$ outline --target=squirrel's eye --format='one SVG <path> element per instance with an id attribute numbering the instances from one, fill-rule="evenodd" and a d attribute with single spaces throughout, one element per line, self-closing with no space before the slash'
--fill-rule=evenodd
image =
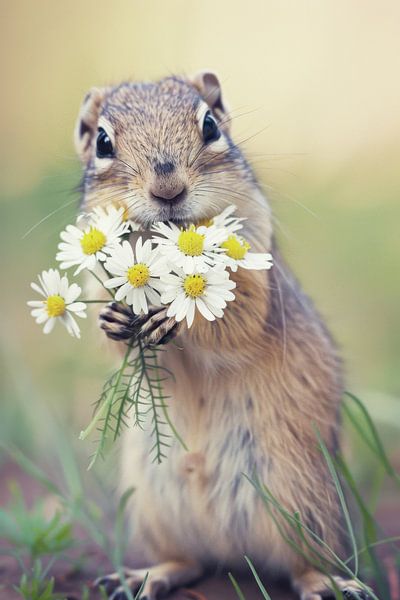
<path id="1" fill-rule="evenodd" d="M 96 144 L 96 156 L 99 158 L 110 158 L 114 156 L 114 151 L 112 143 L 108 135 L 103 128 L 98 128 L 98 134 Z"/>
<path id="2" fill-rule="evenodd" d="M 215 141 L 219 139 L 221 135 L 220 131 L 216 122 L 208 110 L 204 118 L 203 125 L 203 139 L 205 144 Z"/>

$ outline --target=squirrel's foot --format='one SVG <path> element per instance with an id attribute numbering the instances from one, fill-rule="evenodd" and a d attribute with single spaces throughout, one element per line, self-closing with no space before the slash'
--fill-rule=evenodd
<path id="1" fill-rule="evenodd" d="M 167 562 L 145 569 L 122 569 L 123 580 L 117 572 L 106 576 L 100 577 L 94 582 L 95 586 L 104 588 L 110 600 L 127 600 L 126 587 L 135 595 L 141 589 L 140 600 L 156 600 L 163 597 L 173 588 L 188 584 L 201 576 L 202 570 L 199 566 L 191 564 L 178 562 Z"/>
<path id="2" fill-rule="evenodd" d="M 300 596 L 301 600 L 335 600 L 335 594 L 332 588 L 332 583 L 329 577 L 320 572 L 312 570 L 306 573 L 295 580 L 294 585 Z M 343 596 L 347 600 L 369 600 L 370 597 L 357 581 L 343 578 L 336 576 L 332 576 L 332 579 L 340 590 Z"/>
<path id="3" fill-rule="evenodd" d="M 152 308 L 147 315 L 135 315 L 132 311 L 130 307 L 117 302 L 112 302 L 101 311 L 99 316 L 100 326 L 105 332 L 108 337 L 117 341 L 140 337 L 146 346 L 161 344 L 165 344 L 173 338 L 177 334 L 178 324 L 175 319 L 167 316 L 167 307 L 162 307 Z"/>

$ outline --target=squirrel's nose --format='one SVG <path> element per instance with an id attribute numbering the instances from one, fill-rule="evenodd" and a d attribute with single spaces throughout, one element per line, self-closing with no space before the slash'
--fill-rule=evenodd
<path id="1" fill-rule="evenodd" d="M 172 179 L 156 178 L 153 182 L 150 188 L 150 194 L 154 199 L 159 200 L 166 202 L 175 202 L 184 198 L 186 194 L 186 187 L 184 183 L 180 180 Z"/>

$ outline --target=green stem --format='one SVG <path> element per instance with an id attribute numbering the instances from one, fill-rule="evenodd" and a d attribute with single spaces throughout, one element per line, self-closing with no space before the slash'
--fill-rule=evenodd
<path id="1" fill-rule="evenodd" d="M 82 300 L 78 300 L 87 304 L 100 303 L 104 303 L 108 304 L 109 302 L 109 300 L 92 300 L 80 299 Z"/>
<path id="2" fill-rule="evenodd" d="M 167 406 L 165 403 L 162 386 L 159 376 L 159 367 L 157 357 L 157 349 L 153 348 L 147 352 L 151 352 L 151 357 L 153 361 L 155 374 L 156 374 L 156 385 L 160 402 L 160 406 L 163 412 L 163 414 L 171 430 L 178 441 L 185 450 L 189 451 L 187 446 L 178 432 L 171 420 L 169 415 Z M 141 354 L 144 356 L 144 348 L 141 341 L 139 339 L 139 346 Z M 142 362 L 142 369 L 145 370 L 145 376 L 148 377 L 146 369 L 146 363 L 144 359 Z"/>
<path id="3" fill-rule="evenodd" d="M 189 451 L 187 446 L 178 432 L 175 427 L 170 418 L 167 407 L 164 401 L 163 393 L 160 379 L 157 377 L 157 386 L 161 400 L 161 405 L 164 416 L 168 424 L 174 435 L 178 441 L 185 450 L 185 451 Z M 158 375 L 158 368 L 157 353 L 154 349 L 154 364 L 156 368 L 157 375 Z"/>
<path id="4" fill-rule="evenodd" d="M 84 440 L 91 434 L 98 422 L 106 412 L 113 400 L 116 392 L 118 390 L 122 375 L 128 361 L 129 356 L 133 345 L 129 344 L 126 352 L 120 369 L 118 373 L 117 379 L 115 384 L 110 391 L 110 395 L 105 399 L 102 405 L 98 410 L 90 423 L 86 429 L 80 432 L 79 437 L 80 440 Z"/>

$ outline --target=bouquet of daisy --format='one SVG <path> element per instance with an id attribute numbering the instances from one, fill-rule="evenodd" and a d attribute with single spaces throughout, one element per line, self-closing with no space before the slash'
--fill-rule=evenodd
<path id="1" fill-rule="evenodd" d="M 235 207 L 231 205 L 209 222 L 182 228 L 171 222 L 161 222 L 154 225 L 150 231 L 141 231 L 139 225 L 127 219 L 125 206 L 110 206 L 106 208 L 95 208 L 91 214 L 78 217 L 76 225 L 68 225 L 60 235 L 61 239 L 56 257 L 62 271 L 75 267 L 74 276 L 86 271 L 97 281 L 100 291 L 109 295 L 110 299 L 81 299 L 81 287 L 56 268 L 41 272 L 38 283 L 31 283 L 32 289 L 40 295 L 40 299 L 27 302 L 37 323 L 42 324 L 44 333 L 49 334 L 59 320 L 73 337 L 81 337 L 77 318 L 86 318 L 87 304 L 117 302 L 122 311 L 139 319 L 164 306 L 167 318 L 174 318 L 177 323 L 186 319 L 187 328 L 191 328 L 196 316 L 212 321 L 223 316 L 228 302 L 234 301 L 236 284 L 229 276 L 239 268 L 260 270 L 272 267 L 272 256 L 268 253 L 252 253 L 248 242 L 239 233 L 243 220 L 234 216 Z M 126 340 L 126 351 L 121 365 L 105 383 L 91 422 L 80 435 L 83 440 L 95 430 L 100 432 L 99 442 L 91 463 L 104 451 L 107 442 L 118 437 L 122 427 L 133 417 L 133 423 L 143 428 L 150 415 L 154 444 L 155 459 L 160 462 L 169 443 L 164 428 L 167 424 L 180 442 L 184 444 L 169 417 L 162 382 L 170 374 L 158 363 L 156 346 L 145 342 L 138 336 Z"/>

